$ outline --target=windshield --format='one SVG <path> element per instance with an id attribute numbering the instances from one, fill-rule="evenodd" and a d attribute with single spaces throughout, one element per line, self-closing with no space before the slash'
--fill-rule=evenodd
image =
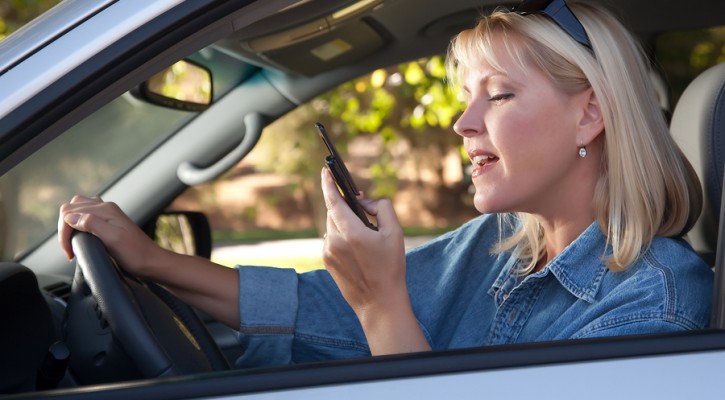
<path id="1" fill-rule="evenodd" d="M 12 260 L 37 245 L 56 229 L 58 206 L 76 194 L 96 196 L 151 149 L 190 119 L 193 113 L 164 109 L 153 110 L 153 116 L 163 114 L 163 118 L 150 118 L 152 107 L 126 94 L 99 110 L 41 149 L 0 178 L 0 208 L 2 212 L 2 260 Z"/>
<path id="2" fill-rule="evenodd" d="M 96 196 L 102 193 L 114 182 L 126 173 L 160 144 L 184 126 L 199 113 L 181 111 L 149 104 L 129 94 L 125 93 L 86 118 L 20 163 L 0 178 L 0 248 L 3 261 L 16 260 L 40 244 L 57 230 L 58 207 L 76 194 Z M 206 65 L 211 71 L 215 101 L 252 73 L 254 68 L 211 47 L 191 56 L 190 60 Z"/>

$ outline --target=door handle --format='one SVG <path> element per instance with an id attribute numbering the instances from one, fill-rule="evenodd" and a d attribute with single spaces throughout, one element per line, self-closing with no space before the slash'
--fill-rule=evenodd
<path id="1" fill-rule="evenodd" d="M 208 167 L 199 167 L 188 161 L 182 162 L 177 168 L 177 177 L 185 184 L 191 186 L 208 182 L 216 178 L 230 169 L 247 155 L 252 149 L 258 141 L 264 128 L 264 121 L 262 115 L 256 112 L 246 114 L 243 120 L 245 128 L 244 135 L 239 145 L 216 162 Z"/>

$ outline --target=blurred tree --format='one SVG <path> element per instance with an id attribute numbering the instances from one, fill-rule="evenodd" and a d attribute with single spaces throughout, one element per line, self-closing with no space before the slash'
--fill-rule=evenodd
<path id="1" fill-rule="evenodd" d="M 413 163 L 413 170 L 418 172 L 417 182 L 421 182 L 423 172 L 431 172 L 442 182 L 442 159 L 451 150 L 460 145 L 460 138 L 441 132 L 450 131 L 454 118 L 465 107 L 456 94 L 452 92 L 446 82 L 446 74 L 443 57 L 437 56 L 428 59 L 423 59 L 386 69 L 377 70 L 368 76 L 345 84 L 321 97 L 318 103 L 318 113 L 338 119 L 345 124 L 344 129 L 350 136 L 375 134 L 382 137 L 384 145 L 378 162 L 371 168 L 374 183 L 373 196 L 394 196 L 398 172 L 402 165 L 394 165 L 390 155 L 395 153 L 395 148 L 403 141 L 411 150 L 404 161 Z"/>
<path id="2" fill-rule="evenodd" d="M 422 186 L 426 175 L 426 185 L 444 187 L 443 158 L 452 153 L 458 155 L 461 140 L 452 133 L 452 124 L 456 115 L 463 110 L 464 104 L 447 84 L 443 56 L 436 56 L 375 71 L 368 75 L 346 83 L 318 97 L 289 115 L 268 127 L 255 151 L 266 154 L 257 166 L 259 170 L 287 174 L 294 177 L 310 201 L 319 231 L 324 232 L 324 205 L 319 188 L 319 173 L 325 153 L 324 147 L 318 138 L 313 123 L 318 120 L 324 124 L 344 158 L 349 142 L 355 138 L 367 136 L 372 144 L 377 146 L 377 151 L 363 167 L 370 172 L 370 186 L 358 181 L 369 197 L 393 197 L 401 184 L 399 173 L 406 166 L 417 174 L 412 183 Z M 441 196 L 446 196 L 446 190 L 437 190 L 425 201 L 428 208 L 434 209 L 444 202 Z M 457 201 L 462 191 L 460 186 L 447 192 Z"/>

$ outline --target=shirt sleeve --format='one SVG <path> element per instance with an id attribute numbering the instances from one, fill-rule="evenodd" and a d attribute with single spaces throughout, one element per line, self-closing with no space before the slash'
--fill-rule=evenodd
<path id="1" fill-rule="evenodd" d="M 287 364 L 310 361 L 362 357 L 370 354 L 364 334 L 355 314 L 344 299 L 328 272 L 323 270 L 299 274 L 292 269 L 238 266 L 240 285 L 240 316 L 239 339 L 244 352 L 236 362 L 237 367 L 245 367 Z"/>

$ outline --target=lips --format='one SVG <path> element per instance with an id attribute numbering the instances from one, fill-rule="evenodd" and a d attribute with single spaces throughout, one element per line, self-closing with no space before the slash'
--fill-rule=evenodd
<path id="1" fill-rule="evenodd" d="M 493 162 L 498 159 L 497 157 L 490 155 L 478 155 L 472 158 L 473 165 L 482 166 L 490 162 Z"/>
<path id="2" fill-rule="evenodd" d="M 472 177 L 476 177 L 483 173 L 491 167 L 498 161 L 498 157 L 490 153 L 482 151 L 475 150 L 469 153 L 469 157 L 472 162 L 474 168 L 472 172 Z"/>

